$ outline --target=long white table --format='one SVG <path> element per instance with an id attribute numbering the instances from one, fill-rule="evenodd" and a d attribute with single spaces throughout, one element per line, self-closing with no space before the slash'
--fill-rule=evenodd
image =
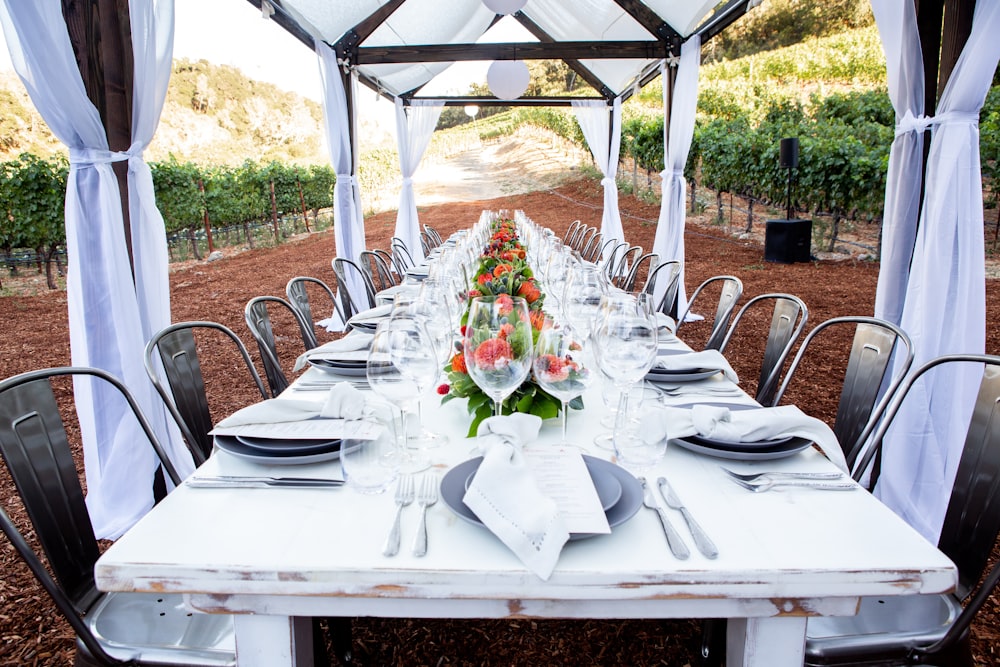
<path id="1" fill-rule="evenodd" d="M 459 519 L 440 501 L 428 513 L 429 551 L 420 559 L 409 554 L 418 516 L 415 505 L 404 511 L 402 548 L 395 558 L 380 553 L 395 510 L 391 493 L 367 497 L 349 489 L 176 489 L 101 557 L 95 571 L 101 591 L 183 592 L 195 611 L 235 613 L 238 661 L 241 666 L 311 665 L 310 616 L 446 618 L 728 618 L 728 665 L 801 665 L 807 617 L 855 614 L 859 597 L 949 592 L 956 584 L 955 564 L 864 490 L 839 492 L 798 489 L 753 494 L 726 479 L 719 464 L 743 470 L 835 470 L 831 464 L 813 448 L 784 459 L 750 464 L 698 455 L 671 443 L 663 462 L 646 477 L 665 475 L 719 548 L 719 558 L 709 561 L 696 550 L 679 513 L 667 510 L 693 553 L 685 562 L 672 557 L 655 513 L 644 508 L 608 535 L 568 543 L 550 580 L 541 581 L 486 529 Z M 442 406 L 430 395 L 424 402 L 424 423 L 451 436 L 451 444 L 430 452 L 440 474 L 472 456 L 474 442 L 463 438 L 469 419 L 462 400 Z M 338 462 L 298 466 L 261 466 L 217 451 L 197 474 L 339 475 Z M 569 414 L 569 438 L 608 460 L 612 454 L 592 446 L 604 410 L 598 389 L 585 396 L 586 410 Z M 540 443 L 559 441 L 557 419 L 543 427 Z M 294 392 L 295 396 L 321 399 L 321 392 Z"/>

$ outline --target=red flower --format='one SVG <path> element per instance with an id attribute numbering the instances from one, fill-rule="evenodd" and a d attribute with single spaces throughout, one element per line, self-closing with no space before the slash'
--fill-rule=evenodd
<path id="1" fill-rule="evenodd" d="M 477 282 L 480 286 L 484 285 L 492 279 L 492 276 L 488 273 L 482 273 L 477 278 Z"/>
<path id="2" fill-rule="evenodd" d="M 477 366 L 486 370 L 499 369 L 507 365 L 513 359 L 513 351 L 511 345 L 505 340 L 498 338 L 490 338 L 479 345 L 474 352 L 474 359 Z"/>
<path id="3" fill-rule="evenodd" d="M 513 300 L 508 294 L 501 294 L 496 297 L 496 303 L 499 315 L 504 316 L 509 314 L 514 310 Z"/>
<path id="4" fill-rule="evenodd" d="M 441 395 L 445 395 L 449 393 L 450 387 L 448 383 L 444 383 L 440 385 L 436 388 L 437 394 Z"/>
<path id="5" fill-rule="evenodd" d="M 550 381 L 555 382 L 566 380 L 569 376 L 572 362 L 568 362 L 562 358 L 552 354 L 548 354 L 542 356 L 537 362 L 539 371 Z"/>
<path id="6" fill-rule="evenodd" d="M 513 325 L 509 323 L 504 323 L 501 327 L 498 333 L 498 337 L 503 340 L 507 340 L 510 334 L 514 332 L 515 329 Z"/>

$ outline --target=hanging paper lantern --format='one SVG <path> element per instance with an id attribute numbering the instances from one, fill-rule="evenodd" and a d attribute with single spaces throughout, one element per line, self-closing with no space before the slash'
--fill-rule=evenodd
<path id="1" fill-rule="evenodd" d="M 497 14 L 505 15 L 512 14 L 522 9 L 528 0 L 483 0 L 484 5 L 489 9 Z"/>
<path id="2" fill-rule="evenodd" d="M 490 90 L 497 98 L 505 100 L 513 100 L 524 94 L 530 82 L 530 75 L 527 65 L 521 61 L 495 61 L 489 68 L 487 74 L 487 82 Z"/>

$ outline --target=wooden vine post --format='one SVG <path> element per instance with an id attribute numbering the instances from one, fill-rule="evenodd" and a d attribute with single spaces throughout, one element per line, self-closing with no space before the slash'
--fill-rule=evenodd
<path id="1" fill-rule="evenodd" d="M 205 200 L 205 190 L 203 182 L 203 179 L 199 179 L 198 184 L 199 190 L 201 194 L 203 203 L 203 221 L 207 242 L 209 255 L 214 251 L 214 246 L 209 217 L 207 203 Z"/>
<path id="2" fill-rule="evenodd" d="M 275 245 L 280 244 L 281 241 L 278 220 L 274 187 L 274 182 L 272 178 L 269 182 L 270 192 L 270 197 L 272 212 L 272 219 L 275 241 Z"/>

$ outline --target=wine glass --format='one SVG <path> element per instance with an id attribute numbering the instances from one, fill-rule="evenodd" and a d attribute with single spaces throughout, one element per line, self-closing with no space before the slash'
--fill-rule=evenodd
<path id="1" fill-rule="evenodd" d="M 585 345 L 590 336 L 606 291 L 601 276 L 601 272 L 596 266 L 578 262 L 566 281 L 561 304 L 563 319 L 569 323 L 578 333 L 582 338 L 579 342 Z"/>
<path id="2" fill-rule="evenodd" d="M 520 386 L 530 373 L 533 352 L 532 329 L 528 313 L 527 302 L 521 298 L 502 294 L 494 297 L 478 297 L 473 299 L 470 305 L 463 344 L 464 356 L 469 376 L 483 392 L 494 400 L 494 416 L 502 415 L 502 402 Z"/>
<path id="3" fill-rule="evenodd" d="M 562 445 L 569 445 L 567 434 L 567 425 L 569 402 L 573 399 L 582 395 L 594 380 L 595 369 L 586 356 L 581 339 L 574 328 L 565 324 L 553 324 L 543 327 L 536 342 L 533 366 L 534 379 L 541 388 L 561 401 L 562 407 L 561 421 Z"/>
<path id="4" fill-rule="evenodd" d="M 664 454 L 664 445 L 662 441 L 654 443 L 647 442 L 630 425 L 628 406 L 631 387 L 645 376 L 655 361 L 657 350 L 657 325 L 653 315 L 648 308 L 634 299 L 620 299 L 608 308 L 595 330 L 595 347 L 601 369 L 612 381 L 621 393 L 613 435 L 614 450 L 619 461 L 633 472 L 642 471 L 652 466 Z"/>
<path id="5" fill-rule="evenodd" d="M 372 340 L 367 361 L 366 374 L 372 390 L 395 405 L 400 410 L 400 425 L 396 432 L 397 454 L 399 458 L 401 473 L 411 473 L 426 469 L 430 464 L 429 457 L 421 450 L 407 447 L 407 413 L 427 386 L 424 379 L 428 368 L 435 374 L 437 361 L 426 334 L 415 320 L 401 317 L 388 319 L 379 323 Z"/>
<path id="6" fill-rule="evenodd" d="M 436 384 L 441 378 L 444 364 L 451 354 L 454 330 L 446 304 L 431 298 L 422 291 L 419 295 L 402 309 L 393 311 L 393 319 L 409 319 L 415 321 L 423 330 L 417 333 L 431 349 L 433 353 L 433 363 L 428 355 L 405 355 L 397 360 L 403 372 L 411 374 L 420 386 L 422 396 L 427 388 Z M 410 440 L 417 439 L 421 447 L 435 447 L 448 443 L 448 436 L 424 429 L 422 415 L 422 399 L 417 399 L 417 414 L 420 427 L 418 434 L 410 436 Z"/>

